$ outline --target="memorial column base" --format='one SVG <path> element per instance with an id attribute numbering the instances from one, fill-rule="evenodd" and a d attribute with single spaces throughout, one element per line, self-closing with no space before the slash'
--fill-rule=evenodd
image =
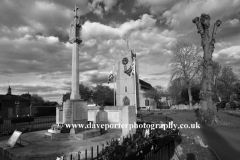
<path id="1" fill-rule="evenodd" d="M 88 115 L 87 102 L 86 102 L 82 100 L 71 100 L 71 99 L 64 102 L 63 107 L 63 124 L 70 124 L 68 125 L 75 124 L 87 124 L 88 122 Z M 84 130 L 78 127 L 80 126 L 76 125 L 74 125 L 78 128 L 75 130 Z"/>

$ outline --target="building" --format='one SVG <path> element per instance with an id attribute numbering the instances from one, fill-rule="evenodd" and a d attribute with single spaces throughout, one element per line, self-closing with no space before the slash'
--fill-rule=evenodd
<path id="1" fill-rule="evenodd" d="M 16 95 L 13 95 L 11 92 L 11 88 L 9 85 L 8 91 L 6 95 L 0 95 L 0 116 L 3 118 L 8 118 L 16 116 L 22 117 L 20 116 L 26 116 L 30 114 L 30 103 L 31 103 L 30 99 Z"/>
<path id="2" fill-rule="evenodd" d="M 60 106 L 59 105 L 57 102 L 53 102 L 48 101 L 46 102 L 42 103 L 44 104 L 32 104 L 31 107 L 31 115 L 34 116 L 49 116 L 56 115 L 56 107 Z"/>
<path id="3" fill-rule="evenodd" d="M 155 108 L 155 107 L 152 102 L 153 101 L 155 100 L 148 98 L 144 97 L 144 95 L 143 95 L 146 90 L 149 90 L 153 88 L 151 85 L 151 84 L 148 83 L 140 79 L 139 78 L 140 90 L 139 98 L 140 100 L 140 109 L 145 109 L 150 106 L 151 108 Z"/>
<path id="4" fill-rule="evenodd" d="M 130 75 L 130 76 L 123 72 L 129 68 L 132 63 L 131 58 L 131 56 L 124 57 L 128 59 L 128 63 L 125 65 L 120 60 L 118 63 L 118 67 L 116 79 L 116 83 L 117 87 L 116 92 L 116 102 L 117 106 L 131 105 L 135 105 L 135 102 L 137 102 L 138 109 L 145 108 L 149 106 L 150 106 L 152 100 L 143 96 L 143 93 L 147 90 L 151 89 L 152 87 L 150 84 L 138 78 L 139 74 L 138 61 L 136 60 L 137 83 L 135 86 L 134 80 L 134 76 Z M 137 92 L 137 97 L 135 97 L 135 92 Z"/>

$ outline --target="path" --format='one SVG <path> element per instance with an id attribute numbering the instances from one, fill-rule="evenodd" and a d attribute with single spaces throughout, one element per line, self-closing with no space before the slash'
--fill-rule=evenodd
<path id="1" fill-rule="evenodd" d="M 199 135 L 203 141 L 203 142 L 209 146 L 214 150 L 221 160 L 239 160 L 240 158 L 240 126 L 239 124 L 240 118 L 229 115 L 220 111 L 219 114 L 220 118 L 223 118 L 223 121 L 228 121 L 229 123 L 225 125 L 221 126 L 216 126 L 202 125 L 201 124 L 200 129 L 181 129 L 180 131 L 190 136 L 191 135 L 195 135 L 193 136 Z M 175 122 L 183 124 L 188 124 L 195 123 L 196 119 L 194 111 L 184 111 L 180 112 L 176 114 L 168 116 L 172 118 L 173 118 Z M 237 123 L 235 124 L 237 129 L 230 128 L 228 124 L 232 124 L 235 122 Z"/>
<path id="2" fill-rule="evenodd" d="M 10 138 L 10 136 L 3 136 L 5 137 L 0 137 L 0 141 L 6 140 Z M 10 159 L 5 157 L 0 154 L 0 160 L 10 160 Z"/>

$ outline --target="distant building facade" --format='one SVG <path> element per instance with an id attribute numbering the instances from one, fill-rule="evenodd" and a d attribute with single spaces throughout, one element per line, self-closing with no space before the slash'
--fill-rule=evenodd
<path id="1" fill-rule="evenodd" d="M 8 90 L 6 95 L 0 95 L 0 116 L 3 118 L 7 118 L 19 116 L 19 117 L 24 116 L 26 116 L 30 114 L 30 106 L 31 102 L 30 99 L 16 95 L 13 95 L 11 92 L 11 87 L 9 86 Z"/>
<path id="2" fill-rule="evenodd" d="M 149 90 L 153 88 L 151 85 L 151 84 L 148 83 L 140 79 L 139 78 L 140 90 L 139 98 L 140 100 L 140 108 L 143 109 L 150 107 L 151 109 L 156 108 L 156 104 L 152 102 L 155 100 L 148 98 L 147 99 L 144 95 L 145 91 Z"/>

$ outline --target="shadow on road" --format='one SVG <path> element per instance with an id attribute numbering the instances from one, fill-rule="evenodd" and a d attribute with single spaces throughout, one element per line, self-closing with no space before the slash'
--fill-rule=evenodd
<path id="1" fill-rule="evenodd" d="M 188 153 L 187 155 L 187 159 L 185 160 L 196 160 L 196 156 L 192 153 Z"/>
<path id="2" fill-rule="evenodd" d="M 226 159 L 233 160 L 239 160 L 240 153 L 228 143 L 227 139 L 221 136 L 216 130 L 216 129 L 208 125 L 201 125 L 201 129 L 200 129 L 207 142 L 206 143 L 212 148 L 214 148 L 214 151 L 217 152 L 219 157 L 221 157 L 222 160 L 228 160 Z M 226 135 L 230 138 L 232 136 L 230 135 Z M 224 148 L 221 147 L 224 146 Z"/>

